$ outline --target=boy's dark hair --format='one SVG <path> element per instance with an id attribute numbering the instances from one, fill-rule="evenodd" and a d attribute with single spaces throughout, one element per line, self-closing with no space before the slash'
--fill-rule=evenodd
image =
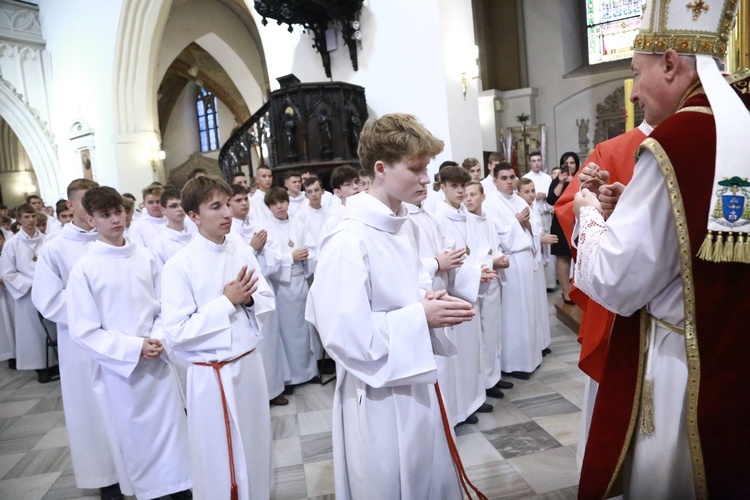
<path id="1" fill-rule="evenodd" d="M 264 198 L 264 203 L 269 207 L 274 204 L 286 201 L 288 204 L 289 200 L 289 196 L 287 190 L 283 188 L 277 186 L 271 188 Z"/>
<path id="2" fill-rule="evenodd" d="M 501 162 L 496 165 L 495 166 L 493 170 L 493 177 L 496 178 L 498 177 L 498 173 L 503 170 L 510 170 L 515 171 L 513 165 L 507 162 Z"/>
<path id="3" fill-rule="evenodd" d="M 271 171 L 271 167 L 265 164 L 262 164 L 257 167 L 256 172 L 262 169 L 266 169 L 270 171 Z"/>
<path id="4" fill-rule="evenodd" d="M 230 177 L 233 182 L 237 177 L 241 177 L 246 178 L 246 174 L 242 171 L 236 171 L 232 173 L 231 177 Z"/>
<path id="5" fill-rule="evenodd" d="M 89 216 L 93 216 L 94 212 L 101 211 L 123 207 L 123 202 L 122 197 L 114 188 L 105 186 L 88 189 L 82 198 L 82 204 Z"/>
<path id="6" fill-rule="evenodd" d="M 37 213 L 31 205 L 27 203 L 25 203 L 20 205 L 15 209 L 16 219 L 20 219 L 22 215 L 22 214 L 27 213 L 35 214 Z"/>
<path id="7" fill-rule="evenodd" d="M 477 186 L 479 190 L 480 194 L 484 194 L 484 189 L 483 185 L 479 182 L 475 181 L 472 181 L 466 184 L 467 189 L 470 186 Z"/>
<path id="8" fill-rule="evenodd" d="M 195 167 L 188 175 L 188 180 L 192 180 L 194 178 L 198 176 L 203 176 L 208 175 L 208 170 L 202 167 Z"/>
<path id="9" fill-rule="evenodd" d="M 294 177 L 301 177 L 301 175 L 299 172 L 295 171 L 288 171 L 290 172 L 286 172 L 283 176 L 283 181 L 286 182 L 289 178 Z"/>
<path id="10" fill-rule="evenodd" d="M 20 225 L 17 221 L 12 223 L 11 222 L 10 229 L 13 234 L 19 233 L 18 232 L 20 229 Z"/>
<path id="11" fill-rule="evenodd" d="M 542 155 L 540 151 L 533 151 L 529 153 L 528 158 L 530 158 L 534 156 L 539 156 L 541 157 Z"/>
<path id="12" fill-rule="evenodd" d="M 467 170 L 461 167 L 457 166 L 447 166 L 440 171 L 441 184 L 445 184 L 448 182 L 454 182 L 460 184 L 466 184 L 471 181 L 471 176 Z"/>
<path id="13" fill-rule="evenodd" d="M 443 150 L 445 143 L 435 137 L 421 124 L 416 116 L 400 113 L 385 114 L 377 119 L 371 118 L 366 121 L 361 132 L 357 152 L 362 168 L 371 178 L 374 174 L 374 166 L 377 161 L 381 161 L 388 165 L 392 165 L 404 159 L 410 159 L 422 156 L 433 158 Z"/>
<path id="14" fill-rule="evenodd" d="M 181 194 L 179 190 L 174 187 L 170 186 L 165 188 L 160 197 L 160 205 L 164 208 L 166 208 L 169 200 L 172 199 L 176 199 L 181 200 Z"/>
<path id="15" fill-rule="evenodd" d="M 183 188 L 181 195 L 181 203 L 185 213 L 193 212 L 198 214 L 200 205 L 211 198 L 212 194 L 217 191 L 229 197 L 232 197 L 232 190 L 229 185 L 224 180 L 214 176 L 204 175 L 189 180 Z"/>
<path id="16" fill-rule="evenodd" d="M 42 198 L 38 195 L 33 194 L 28 196 L 25 199 L 26 204 L 31 204 L 31 201 L 37 199 L 42 200 Z"/>
<path id="17" fill-rule="evenodd" d="M 0 210 L 6 209 L 4 210 L 7 210 L 8 209 L 7 205 L 3 204 L 0 204 Z"/>
<path id="18" fill-rule="evenodd" d="M 129 199 L 134 202 L 136 201 L 136 199 L 134 195 L 128 192 L 124 193 L 122 193 L 122 197 L 125 199 Z"/>
<path id="19" fill-rule="evenodd" d="M 349 165 L 343 165 L 335 168 L 332 172 L 330 179 L 331 189 L 340 189 L 343 184 L 347 182 L 359 182 L 359 175 L 356 169 Z"/>
<path id="20" fill-rule="evenodd" d="M 56 204 L 55 211 L 58 216 L 59 216 L 61 212 L 69 210 L 67 206 L 67 200 L 60 199 Z"/>
<path id="21" fill-rule="evenodd" d="M 232 197 L 239 195 L 245 195 L 245 196 L 249 194 L 249 189 L 241 185 L 235 184 L 230 185 L 232 192 L 231 198 Z"/>
<path id="22" fill-rule="evenodd" d="M 0 223 L 7 224 L 5 223 L 9 224 L 12 223 L 12 219 L 10 217 L 6 216 L 2 216 L 1 218 L 0 216 Z"/>
<path id="23" fill-rule="evenodd" d="M 71 181 L 67 187 L 67 196 L 69 200 L 76 191 L 87 190 L 93 187 L 97 187 L 100 185 L 98 183 L 92 180 L 84 178 L 79 178 Z"/>
<path id="24" fill-rule="evenodd" d="M 322 184 L 320 180 L 317 176 L 313 175 L 312 175 L 306 179 L 305 180 L 303 184 L 305 190 L 309 187 L 316 182 L 320 183 L 321 188 L 322 188 Z"/>

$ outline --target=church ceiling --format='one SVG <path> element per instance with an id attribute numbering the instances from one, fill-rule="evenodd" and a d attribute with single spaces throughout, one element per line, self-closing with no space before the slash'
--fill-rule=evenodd
<path id="1" fill-rule="evenodd" d="M 195 43 L 190 43 L 177 57 L 169 67 L 158 89 L 158 107 L 160 131 L 163 137 L 172 111 L 186 84 L 190 81 L 194 81 L 213 93 L 232 113 L 238 123 L 243 123 L 249 118 L 251 114 L 238 89 L 223 67 L 205 50 Z"/>

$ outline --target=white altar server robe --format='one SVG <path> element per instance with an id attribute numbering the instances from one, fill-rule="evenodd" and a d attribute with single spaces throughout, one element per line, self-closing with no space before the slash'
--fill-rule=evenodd
<path id="1" fill-rule="evenodd" d="M 265 224 L 267 231 L 278 243 L 280 265 L 278 270 L 267 275 L 276 295 L 276 307 L 278 314 L 281 339 L 289 367 L 291 384 L 299 384 L 307 382 L 318 375 L 317 357 L 321 350 L 318 337 L 305 319 L 305 306 L 309 288 L 308 279 L 315 271 L 317 247 L 311 234 L 307 232 L 301 221 L 292 216 L 285 220 L 279 220 L 272 216 Z M 307 261 L 293 262 L 292 252 L 306 247 L 309 251 Z"/>
<path id="2" fill-rule="evenodd" d="M 187 245 L 193 235 L 186 227 L 181 231 L 178 231 L 165 226 L 157 235 L 153 240 L 149 241 L 148 248 L 156 258 L 160 268 L 163 267 L 167 260 Z"/>
<path id="3" fill-rule="evenodd" d="M 257 189 L 250 198 L 250 218 L 258 224 L 263 224 L 265 220 L 273 216 L 266 205 L 264 199 L 267 193 L 260 190 L 261 189 Z"/>
<path id="4" fill-rule="evenodd" d="M 14 313 L 15 301 L 9 294 L 4 284 L 0 284 L 0 361 L 4 361 L 16 358 L 15 339 L 15 324 Z"/>
<path id="5" fill-rule="evenodd" d="M 543 350 L 551 345 L 551 338 L 549 320 L 549 309 L 546 290 L 545 263 L 545 259 L 541 242 L 541 236 L 544 231 L 542 219 L 534 209 L 532 204 L 530 216 L 530 223 L 532 230 L 532 249 L 534 256 L 535 264 L 533 268 L 534 304 L 534 312 L 533 314 L 536 324 L 535 328 L 540 339 L 540 344 Z"/>
<path id="6" fill-rule="evenodd" d="M 32 301 L 31 292 L 36 265 L 40 251 L 45 241 L 45 236 L 36 229 L 34 236 L 29 237 L 22 228 L 10 239 L 5 242 L 0 260 L 0 270 L 7 290 L 15 301 L 14 308 L 16 364 L 18 370 L 44 369 L 46 365 L 46 354 L 49 354 L 49 366 L 57 365 L 57 359 L 52 348 L 46 348 L 46 334 L 38 316 L 38 312 Z M 52 339 L 56 339 L 56 328 L 54 324 L 44 320 Z"/>
<path id="7" fill-rule="evenodd" d="M 107 417 L 100 410 L 94 387 L 98 366 L 88 353 L 70 337 L 68 325 L 66 291 L 68 280 L 73 267 L 83 256 L 98 236 L 97 232 L 80 229 L 71 222 L 64 226 L 59 236 L 43 245 L 37 262 L 32 291 L 32 301 L 42 315 L 57 324 L 60 380 L 66 426 L 77 488 L 93 489 L 117 483 L 117 471 L 113 454 L 108 440 Z"/>
<path id="8" fill-rule="evenodd" d="M 463 422 L 483 404 L 486 398 L 481 366 L 481 322 L 478 314 L 469 321 L 445 329 L 458 350 L 458 355 L 447 360 L 448 369 L 446 375 L 453 380 L 452 392 L 447 399 L 451 399 L 454 407 L 451 417 L 451 425 Z M 451 273 L 448 288 L 449 293 L 476 305 L 480 291 L 484 292 L 488 286 L 481 284 L 482 267 L 492 268 L 492 263 L 488 256 L 489 244 L 476 225 L 467 223 L 468 211 L 462 203 L 457 210 L 444 201 L 437 206 L 435 214 L 443 232 L 459 247 L 468 249 L 463 265 Z M 445 385 L 441 376 L 441 389 Z M 446 386 L 445 394 L 449 392 Z"/>
<path id="9" fill-rule="evenodd" d="M 456 245 L 444 233 L 434 216 L 415 205 L 405 204 L 410 218 L 414 221 L 418 236 L 417 241 L 418 245 L 417 249 L 422 265 L 423 275 L 420 280 L 420 285 L 422 289 L 446 290 L 453 270 L 438 270 L 437 254 L 454 249 Z M 440 357 L 439 363 L 444 360 Z"/>
<path id="10" fill-rule="evenodd" d="M 295 197 L 290 196 L 288 211 L 289 215 L 296 215 L 302 207 L 309 203 L 303 191 L 299 191 L 301 192 Z"/>
<path id="11" fill-rule="evenodd" d="M 324 236 L 323 232 L 323 228 L 329 215 L 329 210 L 322 206 L 318 209 L 312 208 L 309 203 L 302 206 L 297 214 L 297 218 L 302 222 L 306 229 L 312 236 L 317 246 Z"/>
<path id="12" fill-rule="evenodd" d="M 333 444 L 335 487 L 337 499 L 426 498 L 461 498 L 460 486 L 448 449 L 434 388 L 437 370 L 435 355 L 455 355 L 455 348 L 441 329 L 429 330 L 421 302 L 423 295 L 419 288 L 420 260 L 416 250 L 418 236 L 403 204 L 397 216 L 370 194 L 362 193 L 348 199 L 348 213 L 333 233 L 323 240 L 317 277 L 309 295 L 306 315 L 319 331 L 325 347 L 337 364 L 337 381 L 333 411 Z"/>
<path id="13" fill-rule="evenodd" d="M 164 266 L 162 280 L 164 291 L 180 289 L 183 293 L 163 293 L 163 314 L 166 338 L 176 355 L 192 363 L 231 361 L 258 347 L 262 339 L 257 320 L 274 308 L 273 294 L 266 280 L 260 275 L 252 307 L 233 305 L 223 294 L 224 287 L 237 276 L 243 266 L 257 270 L 259 265 L 251 249 L 238 244 L 228 237 L 220 246 L 199 235 Z M 256 351 L 240 359 L 224 365 L 220 371 L 230 417 L 236 475 L 241 500 L 269 498 L 272 480 L 270 410 L 262 358 Z M 230 482 L 228 451 L 220 389 L 214 368 L 192 364 L 188 372 L 188 423 L 195 499 L 229 498 Z"/>
<path id="14" fill-rule="evenodd" d="M 129 229 L 127 236 L 130 241 L 145 248 L 149 248 L 150 243 L 157 238 L 159 233 L 165 228 L 168 221 L 166 217 L 152 217 L 145 211 L 137 220 L 133 220 Z"/>
<path id="15" fill-rule="evenodd" d="M 258 347 L 263 360 L 269 397 L 272 399 L 280 395 L 285 389 L 285 384 L 289 382 L 291 377 L 289 367 L 279 331 L 279 323 L 277 311 L 275 309 L 268 312 L 258 319 L 263 341 Z M 265 276 L 278 270 L 281 264 L 280 259 L 279 243 L 269 233 L 262 252 L 258 252 L 250 247 L 250 240 L 260 229 L 249 216 L 242 220 L 233 217 L 229 238 L 233 238 L 242 246 L 248 247 L 254 254 L 260 266 L 259 271 Z"/>
<path id="16" fill-rule="evenodd" d="M 529 205 L 516 194 L 506 196 L 495 188 L 487 194 L 485 208 L 488 217 L 494 224 L 501 247 L 509 257 L 510 265 L 505 271 L 507 282 L 503 290 L 501 326 L 501 363 L 504 371 L 509 372 L 517 371 L 531 373 L 541 364 L 542 358 L 541 352 L 542 348 L 534 316 L 534 274 L 535 259 L 533 251 L 533 239 L 531 233 L 522 226 L 514 216 Z"/>
<path id="17" fill-rule="evenodd" d="M 125 246 L 116 247 L 97 240 L 91 244 L 86 255 L 77 262 L 71 272 L 66 289 L 68 322 L 71 335 L 99 365 L 96 375 L 97 394 L 105 401 L 116 438 L 116 445 L 123 460 L 127 478 L 120 477 L 120 483 L 130 483 L 137 498 L 152 499 L 192 487 L 187 440 L 187 424 L 177 382 L 164 355 L 156 359 L 140 358 L 144 338 L 163 339 L 158 292 L 159 266 L 148 250 L 126 240 Z"/>
<path id="18" fill-rule="evenodd" d="M 505 269 L 496 269 L 498 278 L 489 283 L 484 293 L 478 297 L 477 306 L 477 315 L 480 319 L 481 329 L 481 347 L 482 367 L 485 389 L 493 388 L 501 378 L 501 330 L 502 284 L 506 282 Z M 488 255 L 489 259 L 493 260 L 503 255 L 494 226 L 484 212 L 481 216 L 470 214 L 468 222 L 477 225 L 478 230 L 487 240 L 491 251 Z"/>

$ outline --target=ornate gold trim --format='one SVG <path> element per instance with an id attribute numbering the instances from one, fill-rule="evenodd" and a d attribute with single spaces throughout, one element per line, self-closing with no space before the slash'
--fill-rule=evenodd
<path id="1" fill-rule="evenodd" d="M 725 55 L 727 51 L 727 41 L 714 34 L 638 34 L 635 38 L 633 46 L 634 51 L 644 53 L 663 53 L 668 49 L 672 48 L 682 55 L 708 55 L 722 59 Z"/>
<path id="2" fill-rule="evenodd" d="M 645 364 L 645 355 L 647 347 L 647 336 L 649 325 L 649 317 L 645 307 L 640 310 L 640 334 L 639 357 L 637 374 L 637 378 L 631 415 L 622 450 L 614 471 L 606 490 L 604 498 L 608 498 L 612 495 L 611 491 L 618 481 L 619 475 L 630 448 L 634 432 L 637 425 L 640 412 L 640 404 Z"/>
<path id="3" fill-rule="evenodd" d="M 688 112 L 694 112 L 713 115 L 713 112 L 711 108 L 706 106 L 688 106 L 680 109 L 675 113 Z"/>
<path id="4" fill-rule="evenodd" d="M 688 388 L 687 421 L 688 439 L 693 467 L 693 477 L 696 499 L 708 499 L 708 494 L 705 470 L 699 433 L 697 415 L 700 384 L 700 364 L 695 313 L 695 295 L 692 271 L 692 255 L 684 207 L 673 166 L 662 146 L 653 138 L 646 138 L 639 148 L 639 152 L 646 148 L 653 154 L 661 169 L 671 202 L 678 239 L 681 273 L 684 301 L 684 322 L 686 354 L 688 369 Z"/>
<path id="5" fill-rule="evenodd" d="M 738 92 L 744 93 L 743 89 L 748 87 L 746 85 L 737 85 L 738 83 L 750 78 L 750 69 L 746 68 L 743 68 L 725 78 L 728 83 L 736 88 Z M 697 86 L 689 88 L 686 93 L 680 101 L 680 107 L 689 99 L 700 94 L 706 94 L 699 80 L 697 82 Z"/>

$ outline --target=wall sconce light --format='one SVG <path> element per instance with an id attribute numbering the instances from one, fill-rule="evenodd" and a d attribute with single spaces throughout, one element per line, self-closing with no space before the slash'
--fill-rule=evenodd
<path id="1" fill-rule="evenodd" d="M 22 187 L 23 193 L 27 196 L 36 192 L 36 187 L 31 178 L 29 177 L 24 177 L 22 181 Z"/>
<path id="2" fill-rule="evenodd" d="M 150 160 L 152 167 L 152 169 L 155 173 L 157 164 L 165 159 L 166 155 L 165 151 L 161 150 L 160 145 L 158 141 L 154 141 L 151 146 L 150 155 Z"/>
<path id="3" fill-rule="evenodd" d="M 478 66 L 477 62 L 479 54 L 477 45 L 473 45 L 467 52 L 465 59 L 465 65 L 466 69 L 461 73 L 461 85 L 464 99 L 465 101 L 468 89 L 468 85 L 470 81 L 478 78 Z"/>

